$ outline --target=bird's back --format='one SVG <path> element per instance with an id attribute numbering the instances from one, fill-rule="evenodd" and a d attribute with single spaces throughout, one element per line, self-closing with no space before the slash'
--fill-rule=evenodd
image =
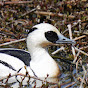
<path id="1" fill-rule="evenodd" d="M 12 49 L 8 48 L 4 48 L 6 49 L 0 49 L 0 53 L 2 53 L 10 55 L 19 59 L 24 62 L 25 65 L 29 66 L 30 64 L 31 57 L 29 53 L 23 50 L 19 49 L 15 49 L 11 48 Z"/>

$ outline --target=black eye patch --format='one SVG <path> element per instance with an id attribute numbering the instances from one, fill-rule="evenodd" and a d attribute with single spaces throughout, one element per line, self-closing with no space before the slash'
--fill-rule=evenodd
<path id="1" fill-rule="evenodd" d="M 30 33 L 38 29 L 35 27 L 34 27 L 30 29 L 28 33 Z"/>
<path id="2" fill-rule="evenodd" d="M 58 40 L 58 36 L 57 33 L 56 33 L 52 31 L 47 31 L 49 32 L 45 32 L 45 36 L 47 40 L 54 43 Z"/>

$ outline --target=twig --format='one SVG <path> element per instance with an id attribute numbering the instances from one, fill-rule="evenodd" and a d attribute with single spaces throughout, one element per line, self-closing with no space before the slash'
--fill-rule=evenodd
<path id="1" fill-rule="evenodd" d="M 68 24 L 67 27 L 68 27 L 70 39 L 72 39 L 72 33 L 71 28 L 71 24 Z"/>
<path id="2" fill-rule="evenodd" d="M 67 25 L 68 27 L 70 39 L 72 39 L 72 33 L 71 28 L 71 24 Z M 75 50 L 73 46 L 72 47 L 72 52 L 75 59 L 76 54 L 75 56 Z"/>
<path id="3" fill-rule="evenodd" d="M 28 11 L 22 15 L 20 16 L 22 17 L 30 13 L 35 11 L 37 8 L 35 8 L 33 9 L 29 11 Z"/>
<path id="4" fill-rule="evenodd" d="M 26 40 L 26 38 L 22 38 L 24 39 L 15 40 L 15 41 L 8 42 L 1 44 L 0 45 L 1 46 L 9 45 L 15 43 L 20 42 Z"/>
<path id="5" fill-rule="evenodd" d="M 85 55 L 88 56 L 88 54 L 81 50 L 75 47 L 75 50 L 80 52 Z"/>
<path id="6" fill-rule="evenodd" d="M 84 73 L 88 73 L 87 72 L 85 68 L 84 65 L 82 65 L 82 59 L 81 61 L 82 57 L 80 60 L 80 63 L 82 66 L 82 70 L 83 68 Z"/>
<path id="7" fill-rule="evenodd" d="M 88 48 L 88 46 L 83 46 L 85 47 L 78 48 L 82 50 L 83 49 L 84 49 Z"/>
<path id="8" fill-rule="evenodd" d="M 52 53 L 53 56 L 55 54 L 62 50 L 64 50 L 64 49 L 63 45 L 62 47 L 53 52 Z"/>
<path id="9" fill-rule="evenodd" d="M 21 4 L 32 3 L 34 1 L 6 1 L 4 2 L 0 1 L 0 5 L 11 4 Z"/>
<path id="10" fill-rule="evenodd" d="M 79 57 L 80 52 L 78 52 L 74 60 L 73 59 L 73 63 L 75 63 L 77 59 L 78 55 Z"/>
<path id="11" fill-rule="evenodd" d="M 66 34 L 64 33 L 68 32 L 68 29 L 67 29 L 61 34 Z"/>
<path id="12" fill-rule="evenodd" d="M 72 82 L 72 83 L 66 86 L 65 88 L 68 88 L 74 85 L 76 82 Z"/>
<path id="13" fill-rule="evenodd" d="M 80 59 L 80 65 L 81 63 L 84 73 L 84 75 L 79 88 L 82 88 L 83 83 L 85 83 L 85 79 L 87 72 L 85 68 L 82 64 L 82 61 Z"/>
<path id="14" fill-rule="evenodd" d="M 76 79 L 81 82 L 82 82 L 82 78 L 80 77 L 76 77 L 78 78 L 74 78 Z M 84 83 L 86 83 L 85 80 Z"/>
<path id="15" fill-rule="evenodd" d="M 77 71 L 78 68 L 78 65 L 81 59 L 82 58 L 79 58 L 76 63 L 76 73 L 78 73 L 78 69 Z"/>
<path id="16" fill-rule="evenodd" d="M 84 73 L 83 79 L 79 77 L 78 79 L 77 77 L 77 80 L 80 79 L 81 83 L 79 88 L 82 88 L 82 84 L 85 83 L 86 83 L 84 79 L 85 79 L 87 72 L 85 68 L 82 64 L 82 60 L 81 59 L 83 58 L 80 57 L 78 61 L 76 63 L 76 72 L 77 70 L 79 61 L 83 69 Z M 78 72 L 77 71 L 77 73 L 78 73 Z"/>
<path id="17" fill-rule="evenodd" d="M 78 20 L 79 24 L 79 31 L 81 34 L 81 20 L 80 19 Z"/>
<path id="18" fill-rule="evenodd" d="M 49 83 L 53 84 L 57 84 L 58 83 L 50 82 L 47 81 L 34 76 L 27 75 L 20 73 L 16 73 L 14 74 L 9 76 L 9 77 L 18 76 L 28 77 L 29 79 L 29 77 L 34 79 L 38 80 Z M 6 76 L 2 78 L 0 80 L 1 81 L 8 78 L 8 76 Z"/>
<path id="19" fill-rule="evenodd" d="M 71 83 L 71 80 L 64 82 L 60 85 L 63 86 Z"/>
<path id="20" fill-rule="evenodd" d="M 17 39 L 6 38 L 4 39 L 0 39 L 0 42 L 4 42 L 3 41 L 5 42 L 14 41 Z"/>
<path id="21" fill-rule="evenodd" d="M 66 14 L 64 14 L 58 13 L 58 14 L 50 12 L 39 11 L 35 11 L 36 14 L 45 15 L 53 16 L 64 17 L 71 18 L 72 19 L 76 17 L 72 15 L 67 16 Z"/>
<path id="22" fill-rule="evenodd" d="M 72 40 L 76 40 L 75 41 L 80 39 L 86 37 L 86 35 L 82 35 L 82 36 L 77 37 Z"/>
<path id="23" fill-rule="evenodd" d="M 73 23 L 73 26 L 70 27 L 72 28 L 79 24 L 79 19 L 78 21 Z M 67 28 L 62 34 L 66 33 L 68 30 Z M 79 32 L 79 31 L 78 30 L 78 32 Z"/>

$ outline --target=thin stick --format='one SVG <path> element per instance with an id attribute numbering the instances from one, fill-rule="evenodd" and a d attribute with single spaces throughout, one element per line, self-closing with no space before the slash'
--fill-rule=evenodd
<path id="1" fill-rule="evenodd" d="M 69 32 L 70 39 L 72 39 L 72 33 L 71 28 L 71 24 L 67 25 Z"/>
<path id="2" fill-rule="evenodd" d="M 57 84 L 58 83 L 50 82 L 49 82 L 40 78 L 33 76 L 27 75 L 20 73 L 14 73 L 13 75 L 9 75 L 11 76 L 8 75 L 8 76 L 3 77 L 2 79 L 1 77 L 0 81 L 1 81 L 8 78 L 8 77 L 9 76 L 10 79 L 10 77 L 17 76 L 29 77 L 34 79 L 38 80 L 49 83 L 53 84 Z"/>
<path id="3" fill-rule="evenodd" d="M 86 73 L 87 72 L 84 66 L 83 64 L 82 66 L 82 60 L 80 60 L 80 65 L 81 63 L 84 73 Z M 82 59 L 82 58 L 81 57 L 81 59 Z"/>
<path id="4" fill-rule="evenodd" d="M 4 2 L 0 1 L 0 5 L 11 4 L 21 4 L 32 3 L 34 1 L 6 1 Z"/>
<path id="5" fill-rule="evenodd" d="M 82 50 L 83 49 L 84 49 L 88 48 L 88 46 L 86 46 L 78 48 Z"/>
<path id="6" fill-rule="evenodd" d="M 73 27 L 72 25 L 71 28 L 76 27 L 74 26 L 78 25 L 79 21 L 78 19 L 78 21 L 73 23 Z M 67 28 L 62 34 L 66 33 L 68 30 Z M 74 30 L 74 32 L 75 32 L 75 31 Z M 78 30 L 78 32 L 79 32 L 79 31 Z"/>
<path id="7" fill-rule="evenodd" d="M 76 73 L 78 73 L 78 69 L 77 71 L 78 68 L 78 65 L 81 59 L 82 58 L 79 58 L 76 63 Z"/>
<path id="8" fill-rule="evenodd" d="M 70 39 L 72 39 L 72 33 L 71 28 L 71 24 L 67 25 L 68 27 Z M 72 47 L 72 52 L 75 59 L 76 54 L 75 56 L 75 50 L 73 46 Z"/>
<path id="9" fill-rule="evenodd" d="M 82 36 L 77 37 L 72 40 L 78 40 L 82 38 L 86 37 L 86 35 L 82 35 Z"/>
<path id="10" fill-rule="evenodd" d="M 62 47 L 51 53 L 53 55 L 57 53 L 62 50 L 64 50 L 64 49 L 63 45 Z"/>
<path id="11" fill-rule="evenodd" d="M 78 52 L 74 60 L 73 59 L 73 63 L 75 63 L 77 59 L 78 55 L 79 57 L 80 52 Z"/>
<path id="12" fill-rule="evenodd" d="M 29 11 L 28 11 L 22 15 L 20 16 L 22 17 L 30 13 L 35 11 L 37 8 L 35 8 L 33 9 Z"/>
<path id="13" fill-rule="evenodd" d="M 80 19 L 78 20 L 79 24 L 79 31 L 81 34 L 81 20 Z"/>
<path id="14" fill-rule="evenodd" d="M 58 14 L 50 12 L 39 11 L 35 11 L 36 14 L 45 15 L 54 16 L 63 17 L 72 18 L 72 19 L 76 17 L 72 15 L 67 16 L 66 14 L 64 14 L 58 13 Z"/>
<path id="15" fill-rule="evenodd" d="M 88 54 L 81 50 L 75 47 L 75 50 L 80 52 L 85 55 L 88 56 Z"/>
<path id="16" fill-rule="evenodd" d="M 9 42 L 8 42 L 1 44 L 0 45 L 1 46 L 9 45 L 15 43 L 19 42 L 24 41 L 27 39 L 25 38 L 17 40 Z"/>
<path id="17" fill-rule="evenodd" d="M 76 82 L 72 82 L 72 83 L 66 86 L 65 88 L 68 88 L 74 85 Z"/>
<path id="18" fill-rule="evenodd" d="M 81 63 L 84 73 L 84 75 L 79 88 L 82 88 L 83 83 L 85 83 L 85 79 L 87 72 L 85 68 L 82 64 L 82 61 L 80 59 L 80 65 Z"/>
<path id="19" fill-rule="evenodd" d="M 82 82 L 82 78 L 80 76 L 75 78 L 76 79 L 81 82 Z M 84 83 L 86 83 L 85 80 Z"/>

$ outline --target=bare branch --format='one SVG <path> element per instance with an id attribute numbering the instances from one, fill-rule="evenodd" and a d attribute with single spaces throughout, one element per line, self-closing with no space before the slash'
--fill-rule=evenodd
<path id="1" fill-rule="evenodd" d="M 71 24 L 67 25 L 68 27 L 70 39 L 72 39 L 72 33 L 71 28 Z M 76 57 L 75 50 L 73 46 L 72 47 L 72 51 L 74 58 Z"/>
<path id="2" fill-rule="evenodd" d="M 9 45 L 15 43 L 20 42 L 26 40 L 26 38 L 22 38 L 24 39 L 15 40 L 15 41 L 8 42 L 1 44 L 0 45 L 1 46 Z"/>
<path id="3" fill-rule="evenodd" d="M 84 35 L 74 38 L 74 40 L 78 40 L 82 38 L 86 37 L 86 35 Z"/>
<path id="4" fill-rule="evenodd" d="M 34 1 L 30 0 L 32 1 L 6 1 L 4 2 L 0 1 L 0 5 L 11 4 L 21 4 L 32 3 Z"/>
<path id="5" fill-rule="evenodd" d="M 88 54 L 81 50 L 75 47 L 75 50 L 80 52 L 85 55 L 88 56 Z"/>
<path id="6" fill-rule="evenodd" d="M 39 11 L 35 11 L 36 14 L 44 15 L 55 16 L 62 17 L 71 18 L 72 19 L 76 17 L 72 15 L 67 16 L 66 14 L 56 13 L 49 12 Z"/>
<path id="7" fill-rule="evenodd" d="M 53 52 L 52 53 L 53 56 L 55 54 L 62 50 L 64 50 L 64 49 L 63 45 L 62 47 Z"/>

